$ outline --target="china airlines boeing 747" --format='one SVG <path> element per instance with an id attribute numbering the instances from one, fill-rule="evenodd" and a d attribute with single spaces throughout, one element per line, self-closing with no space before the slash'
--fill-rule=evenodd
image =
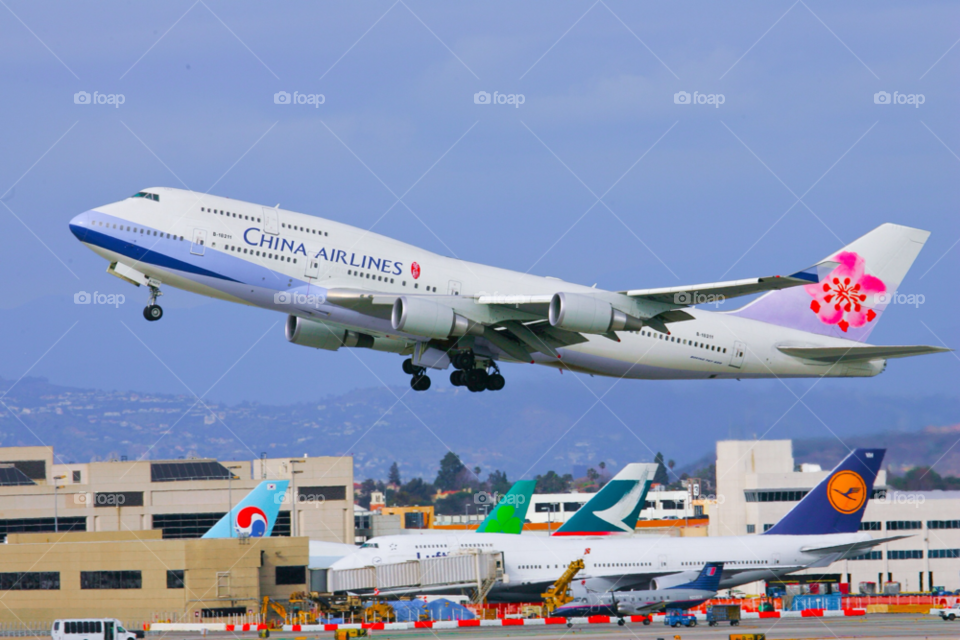
<path id="1" fill-rule="evenodd" d="M 163 285 L 288 314 L 285 337 L 294 344 L 334 351 L 342 347 L 365 348 L 400 354 L 414 390 L 423 391 L 431 386 L 426 371 L 453 368 L 450 381 L 471 391 L 498 390 L 505 385 L 498 364 L 505 361 L 534 363 L 597 375 L 644 379 L 696 379 L 798 377 L 870 377 L 884 371 L 887 359 L 947 351 L 937 346 L 872 346 L 865 342 L 929 235 L 927 231 L 886 223 L 811 267 L 786 275 L 675 287 L 609 291 L 440 256 L 414 246 L 332 220 L 180 189 L 152 188 L 77 215 L 69 224 L 74 236 L 110 263 L 107 272 L 150 291 L 144 317 L 155 322 L 164 314 L 157 302 Z M 694 305 L 757 293 L 765 294 L 734 312 L 709 312 Z"/>

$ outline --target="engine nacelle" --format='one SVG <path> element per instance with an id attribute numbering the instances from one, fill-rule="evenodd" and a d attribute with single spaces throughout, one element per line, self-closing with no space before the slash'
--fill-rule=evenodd
<path id="1" fill-rule="evenodd" d="M 592 296 L 562 292 L 554 294 L 549 305 L 548 318 L 552 326 L 562 329 L 584 333 L 599 334 L 620 330 L 636 331 L 644 327 L 641 320 L 616 309 L 609 303 Z"/>
<path id="2" fill-rule="evenodd" d="M 336 351 L 341 347 L 367 348 L 375 349 L 375 338 L 370 335 L 343 329 L 320 322 L 308 320 L 291 315 L 287 319 L 285 333 L 287 340 L 295 344 L 321 349 Z"/>
<path id="3" fill-rule="evenodd" d="M 483 327 L 454 312 L 451 308 L 421 297 L 411 297 L 403 296 L 396 299 L 392 308 L 391 319 L 392 326 L 395 330 L 420 336 L 439 339 L 443 339 L 453 336 L 462 336 L 467 334 L 482 335 Z"/>

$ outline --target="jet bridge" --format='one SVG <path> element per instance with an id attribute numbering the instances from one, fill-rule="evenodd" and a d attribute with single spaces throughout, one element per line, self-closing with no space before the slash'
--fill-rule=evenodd
<path id="1" fill-rule="evenodd" d="M 504 578 L 502 552 L 467 551 L 439 557 L 426 558 L 399 563 L 375 565 L 355 569 L 329 570 L 327 588 L 332 592 L 368 593 L 376 591 L 379 595 L 411 595 L 424 592 L 459 590 L 472 592 L 474 601 L 482 601 L 493 586 Z"/>

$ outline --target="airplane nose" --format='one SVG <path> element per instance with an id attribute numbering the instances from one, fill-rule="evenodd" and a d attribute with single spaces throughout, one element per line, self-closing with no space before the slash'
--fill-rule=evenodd
<path id="1" fill-rule="evenodd" d="M 86 213 L 75 216 L 70 222 L 69 225 L 70 230 L 79 240 L 84 241 L 88 225 L 89 219 Z"/>

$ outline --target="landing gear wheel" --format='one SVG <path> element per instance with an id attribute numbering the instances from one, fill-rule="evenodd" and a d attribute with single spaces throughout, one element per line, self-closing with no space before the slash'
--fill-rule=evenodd
<path id="1" fill-rule="evenodd" d="M 567 622 L 566 624 L 567 628 L 572 628 L 573 626 L 572 622 Z"/>
<path id="2" fill-rule="evenodd" d="M 487 381 L 488 377 L 486 371 L 482 369 L 471 369 L 465 372 L 465 379 L 467 388 L 472 392 L 479 392 L 484 391 L 487 387 Z"/>
<path id="3" fill-rule="evenodd" d="M 486 385 L 488 390 L 494 391 L 498 391 L 504 388 L 505 384 L 505 380 L 503 376 L 499 373 L 495 373 L 488 376 Z"/>
<path id="4" fill-rule="evenodd" d="M 475 367 L 475 354 L 471 351 L 462 351 L 455 354 L 452 364 L 457 369 L 466 371 Z"/>
<path id="5" fill-rule="evenodd" d="M 731 621 L 731 626 L 739 626 L 739 621 Z"/>
<path id="6" fill-rule="evenodd" d="M 651 624 L 651 620 L 649 617 L 645 617 L 643 621 L 643 625 L 648 626 Z"/>
<path id="7" fill-rule="evenodd" d="M 412 389 L 416 391 L 425 391 L 430 388 L 431 383 L 430 378 L 426 375 L 422 373 L 419 373 L 412 376 L 410 384 Z"/>
<path id="8" fill-rule="evenodd" d="M 150 304 L 144 308 L 143 313 L 145 319 L 149 321 L 155 321 L 161 319 L 163 315 L 163 309 L 158 305 L 154 304 Z"/>
<path id="9" fill-rule="evenodd" d="M 455 387 L 464 386 L 464 372 L 459 370 L 454 370 L 450 375 L 450 380 L 451 384 Z"/>
<path id="10" fill-rule="evenodd" d="M 625 624 L 625 622 L 623 618 L 619 618 L 617 622 L 618 626 L 624 626 Z"/>
<path id="11" fill-rule="evenodd" d="M 418 367 L 414 366 L 411 358 L 408 358 L 403 361 L 402 366 L 403 372 L 409 375 L 414 375 L 417 371 Z"/>

